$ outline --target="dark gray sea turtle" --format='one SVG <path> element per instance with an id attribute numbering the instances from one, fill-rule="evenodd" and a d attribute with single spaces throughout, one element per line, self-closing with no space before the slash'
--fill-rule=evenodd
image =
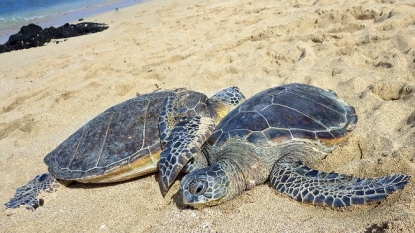
<path id="1" fill-rule="evenodd" d="M 61 184 L 68 185 L 73 181 L 85 183 L 106 183 L 122 181 L 154 172 L 158 169 L 157 165 L 160 159 L 160 154 L 163 147 L 171 149 L 171 144 L 175 146 L 175 152 L 180 153 L 189 150 L 198 150 L 214 129 L 215 124 L 237 105 L 245 99 L 237 87 L 230 87 L 219 92 L 210 98 L 201 93 L 182 89 L 154 93 L 143 95 L 113 106 L 90 121 L 78 130 L 45 157 L 44 162 L 49 166 L 49 172 L 37 176 L 27 184 L 17 189 L 15 196 L 9 202 L 5 204 L 7 208 L 16 208 L 24 204 L 29 209 L 36 209 L 39 205 L 43 205 L 43 200 L 38 198 L 39 193 L 43 191 L 52 191 Z M 186 141 L 180 141 L 176 138 L 168 136 L 173 132 L 180 131 L 187 128 L 189 134 Z"/>
<path id="2" fill-rule="evenodd" d="M 333 173 L 326 173 L 308 168 L 317 161 L 323 158 L 338 145 L 347 138 L 355 126 L 357 119 L 354 108 L 342 100 L 332 91 L 325 91 L 319 88 L 300 84 L 291 84 L 265 90 L 249 99 L 232 111 L 220 122 L 212 135 L 207 141 L 201 150 L 206 157 L 210 165 L 187 174 L 181 181 L 184 203 L 190 205 L 214 205 L 233 198 L 239 195 L 244 191 L 264 182 L 269 179 L 272 187 L 281 192 L 299 201 L 316 205 L 338 207 L 379 202 L 395 191 L 403 188 L 411 176 L 396 174 L 379 178 L 361 178 Z"/>

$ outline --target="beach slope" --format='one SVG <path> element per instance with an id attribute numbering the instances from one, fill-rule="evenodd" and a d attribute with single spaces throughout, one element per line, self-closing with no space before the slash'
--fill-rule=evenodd
<path id="1" fill-rule="evenodd" d="M 415 177 L 415 5 L 413 1 L 309 0 L 297 1 L 249 0 L 171 1 L 156 0 L 89 18 L 84 21 L 109 24 L 109 29 L 99 33 L 78 37 L 36 48 L 0 54 L 0 178 L 0 203 L 6 203 L 13 195 L 16 189 L 47 169 L 43 157 L 84 124 L 107 108 L 138 95 L 155 91 L 183 87 L 211 95 L 225 87 L 237 85 L 249 97 L 269 87 L 295 82 L 309 84 L 332 90 L 356 108 L 360 120 L 352 136 L 318 165 L 317 169 L 373 178 L 399 172 Z M 158 174 L 121 183 L 108 185 L 75 184 L 44 196 L 45 205 L 34 211 L 0 208 L 0 227 L 2 232 L 381 232 L 413 232 L 415 219 L 415 187 L 413 177 L 405 188 L 378 204 L 337 209 L 317 207 L 296 202 L 270 188 L 268 183 L 261 185 L 222 205 L 196 210 L 182 206 L 178 181 L 163 199 L 157 182 Z"/>

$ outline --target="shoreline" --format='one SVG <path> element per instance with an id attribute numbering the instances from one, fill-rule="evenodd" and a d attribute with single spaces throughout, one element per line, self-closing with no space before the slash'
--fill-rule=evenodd
<path id="1" fill-rule="evenodd" d="M 30 20 L 16 24 L 12 28 L 8 28 L 0 29 L 0 44 L 6 43 L 11 35 L 18 33 L 22 26 L 26 26 L 31 23 L 41 26 L 43 28 L 63 26 L 66 23 L 78 23 L 86 21 L 79 21 L 79 19 L 93 18 L 93 17 L 113 11 L 120 10 L 139 4 L 146 2 L 146 0 L 135 1 L 127 0 L 122 0 L 120 1 L 114 2 L 99 6 L 95 6 L 87 7 L 62 15 L 56 15 L 43 18 L 39 18 Z M 105 22 L 99 22 L 102 23 L 107 23 Z"/>

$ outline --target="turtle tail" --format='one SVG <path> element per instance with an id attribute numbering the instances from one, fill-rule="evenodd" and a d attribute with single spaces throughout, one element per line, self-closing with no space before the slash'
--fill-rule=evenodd
<path id="1" fill-rule="evenodd" d="M 271 185 L 277 190 L 301 202 L 322 206 L 341 207 L 360 204 L 366 204 L 378 202 L 384 199 L 390 194 L 396 191 L 404 188 L 411 176 L 400 174 L 395 174 L 388 176 L 377 178 L 359 178 L 342 174 L 321 172 L 310 168 L 299 162 L 294 163 L 276 163 L 270 175 Z"/>
<path id="2" fill-rule="evenodd" d="M 30 210 L 34 210 L 43 205 L 44 201 L 40 198 L 37 198 L 40 193 L 44 191 L 47 192 L 52 192 L 56 190 L 56 188 L 60 186 L 59 182 L 52 174 L 48 173 L 42 173 L 44 174 L 37 175 L 34 179 L 30 181 L 26 184 L 18 188 L 13 198 L 9 202 L 5 203 L 6 208 L 17 208 L 21 206 L 26 206 L 26 208 Z"/>

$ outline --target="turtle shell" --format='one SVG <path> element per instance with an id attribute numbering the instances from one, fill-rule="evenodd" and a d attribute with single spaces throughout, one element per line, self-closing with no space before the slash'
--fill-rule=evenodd
<path id="1" fill-rule="evenodd" d="M 289 84 L 277 87 L 271 88 L 257 94 L 249 99 L 232 111 L 219 123 L 214 132 L 207 142 L 210 146 L 220 147 L 231 138 L 239 138 L 255 146 L 268 147 L 285 140 L 298 139 L 319 140 L 323 146 L 333 147 L 343 141 L 354 127 L 357 121 L 357 117 L 355 113 L 355 109 L 342 100 L 338 98 L 334 92 L 303 84 Z"/>
<path id="2" fill-rule="evenodd" d="M 95 183 L 120 181 L 147 174 L 156 171 L 161 151 L 158 121 L 165 100 L 171 91 L 163 91 L 139 96 L 114 106 L 108 109 L 84 125 L 45 157 L 44 161 L 49 167 L 49 172 L 59 179 L 70 180 L 75 180 L 79 182 L 90 182 Z M 188 91 L 187 103 L 181 109 L 191 117 L 207 108 L 206 103 L 207 97 L 201 93 Z"/>

